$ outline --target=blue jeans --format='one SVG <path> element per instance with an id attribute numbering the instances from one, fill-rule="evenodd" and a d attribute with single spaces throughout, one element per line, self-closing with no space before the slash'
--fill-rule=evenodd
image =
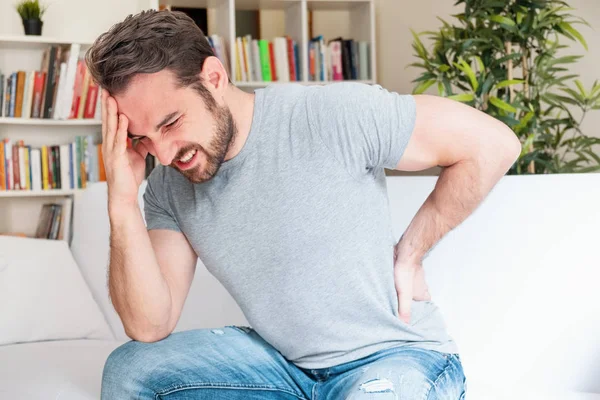
<path id="1" fill-rule="evenodd" d="M 303 369 L 288 361 L 252 329 L 247 327 L 228 326 L 220 329 L 203 329 L 174 333 L 161 341 L 150 343 L 131 341 L 122 345 L 111 353 L 104 367 L 101 398 L 107 400 L 122 399 L 187 400 L 198 399 L 253 400 L 257 399 L 306 400 L 337 399 L 360 400 L 458 400 L 464 398 L 465 377 L 458 355 L 448 354 L 414 348 L 398 347 L 380 351 L 362 359 L 327 368 L 317 369 Z"/>

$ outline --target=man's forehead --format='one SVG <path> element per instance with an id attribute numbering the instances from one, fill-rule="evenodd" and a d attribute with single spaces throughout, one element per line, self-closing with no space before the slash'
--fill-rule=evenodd
<path id="1" fill-rule="evenodd" d="M 129 121 L 129 131 L 134 134 L 144 135 L 144 133 L 154 129 L 166 116 L 178 108 L 178 97 L 175 92 L 176 88 L 172 85 L 163 85 L 157 77 L 147 77 L 134 77 L 126 90 L 121 94 L 115 96 L 119 111 L 127 117 Z"/>

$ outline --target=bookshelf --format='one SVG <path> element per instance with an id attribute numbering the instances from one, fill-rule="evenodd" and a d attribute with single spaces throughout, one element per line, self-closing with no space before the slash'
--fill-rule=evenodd
<path id="1" fill-rule="evenodd" d="M 23 140 L 25 144 L 34 147 L 40 147 L 44 145 L 61 145 L 73 142 L 76 136 L 92 136 L 97 143 L 101 137 L 101 119 L 69 119 L 19 118 L 0 116 L 0 146 L 5 138 L 9 138 L 14 143 L 19 140 Z M 43 205 L 48 203 L 71 204 L 65 203 L 65 199 L 72 198 L 85 189 L 66 189 L 32 190 L 10 190 L 0 191 L 0 233 L 23 233 L 29 236 L 34 236 Z M 0 71 L 6 75 L 18 70 L 29 71 L 40 70 L 44 50 L 53 45 L 59 45 L 68 46 L 74 43 L 80 44 L 80 57 L 93 44 L 88 41 L 79 41 L 74 38 L 61 38 L 42 36 L 8 35 L 0 35 Z"/>
<path id="2" fill-rule="evenodd" d="M 47 198 L 56 197 L 61 197 L 72 196 L 79 193 L 85 189 L 53 189 L 51 190 L 20 190 L 0 191 L 0 198 L 13 198 L 36 197 L 49 197 Z"/>
<path id="3" fill-rule="evenodd" d="M 279 83 L 279 82 L 248 81 L 236 80 L 234 75 L 237 57 L 235 42 L 239 35 L 236 31 L 236 10 L 256 10 L 268 12 L 268 16 L 261 16 L 261 27 L 274 23 L 273 18 L 279 19 L 275 25 L 283 27 L 283 31 L 278 32 L 277 36 L 288 36 L 298 43 L 299 53 L 299 67 L 301 74 L 301 81 L 293 82 L 307 85 L 331 83 L 329 81 L 309 81 L 309 70 L 308 47 L 311 39 L 309 29 L 309 14 L 312 14 L 312 26 L 313 36 L 324 35 L 325 42 L 339 36 L 367 42 L 369 46 L 369 80 L 352 80 L 368 84 L 377 83 L 376 64 L 375 10 L 375 0 L 159 0 L 161 6 L 208 8 L 208 35 L 216 34 L 223 38 L 226 44 L 232 81 L 238 87 L 251 89 Z M 272 40 L 274 37 L 263 37 L 258 39 Z"/>

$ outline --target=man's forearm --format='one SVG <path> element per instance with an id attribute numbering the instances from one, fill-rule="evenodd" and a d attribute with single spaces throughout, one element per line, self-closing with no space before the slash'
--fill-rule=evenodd
<path id="1" fill-rule="evenodd" d="M 512 164 L 513 159 L 507 158 L 494 163 L 487 163 L 483 160 L 463 160 L 443 169 L 439 177 L 435 187 L 411 222 L 398 244 L 397 254 L 400 260 L 412 263 L 420 263 L 426 255 L 442 237 L 466 219 L 479 205 Z"/>
<path id="2" fill-rule="evenodd" d="M 171 299 L 169 287 L 161 272 L 146 229 L 139 207 L 135 206 L 121 207 L 118 212 L 114 211 L 110 213 L 111 218 L 111 246 L 109 276 L 109 286 L 112 302 L 120 316 L 128 335 L 139 341 L 151 341 L 155 338 L 162 336 L 170 317 L 171 305 Z"/>

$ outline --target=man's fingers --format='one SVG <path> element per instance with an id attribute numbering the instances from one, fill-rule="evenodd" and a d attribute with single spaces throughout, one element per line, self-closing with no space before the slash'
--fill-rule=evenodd
<path id="1" fill-rule="evenodd" d="M 431 299 L 430 293 L 427 291 L 420 293 L 415 293 L 413 296 L 413 300 L 418 301 L 430 301 Z"/>
<path id="2" fill-rule="evenodd" d="M 399 315 L 402 320 L 407 323 L 410 323 L 411 309 L 411 305 L 413 298 L 413 282 L 414 268 L 404 268 L 400 267 L 396 273 L 396 286 L 398 294 L 399 308 Z"/>
<path id="3" fill-rule="evenodd" d="M 108 95 L 106 90 L 102 89 L 101 103 L 102 121 L 102 139 L 103 143 L 106 143 L 107 119 L 107 99 Z"/>
<path id="4" fill-rule="evenodd" d="M 106 103 L 107 107 L 107 115 L 106 130 L 107 128 L 105 139 L 107 147 L 110 152 L 114 147 L 115 143 L 115 136 L 117 133 L 118 124 L 117 115 L 117 106 L 115 101 L 112 97 L 108 97 Z"/>
<path id="5" fill-rule="evenodd" d="M 115 137 L 115 145 L 117 148 L 125 150 L 127 147 L 127 143 L 128 135 L 127 137 L 128 127 L 128 119 L 125 115 L 121 114 L 118 117 L 118 126 L 117 131 Z"/>
<path id="6" fill-rule="evenodd" d="M 420 301 L 430 301 L 431 297 L 429 293 L 427 283 L 426 283 L 424 270 L 422 267 L 416 269 L 413 280 L 413 300 Z"/>

